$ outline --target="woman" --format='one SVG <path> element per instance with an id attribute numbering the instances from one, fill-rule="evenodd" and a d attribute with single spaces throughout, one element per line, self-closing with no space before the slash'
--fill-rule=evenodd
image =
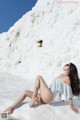
<path id="1" fill-rule="evenodd" d="M 35 87 L 34 92 L 27 90 L 24 91 L 20 98 L 19 97 L 17 101 L 16 101 L 9 107 L 5 110 L 3 111 L 6 112 L 9 114 L 12 114 L 15 109 L 26 97 L 30 97 L 32 100 L 30 104 L 30 107 L 32 107 L 37 103 L 47 104 L 52 103 L 53 100 L 54 102 L 55 95 L 55 91 L 61 92 L 59 93 L 67 99 L 69 99 L 70 108 L 75 112 L 78 113 L 79 111 L 78 109 L 73 106 L 73 95 L 78 96 L 79 96 L 80 92 L 79 83 L 79 79 L 77 70 L 76 66 L 72 63 L 69 64 L 66 64 L 63 69 L 63 73 L 61 74 L 56 78 L 54 79 L 56 80 L 53 80 L 51 85 L 49 86 L 51 87 L 48 87 L 44 80 L 42 76 L 38 75 L 35 81 Z M 38 91 L 40 88 L 40 94 Z M 65 90 L 67 91 L 65 94 Z"/>

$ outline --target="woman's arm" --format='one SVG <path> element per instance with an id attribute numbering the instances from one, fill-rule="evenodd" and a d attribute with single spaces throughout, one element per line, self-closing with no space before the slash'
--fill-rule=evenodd
<path id="1" fill-rule="evenodd" d="M 71 97 L 69 100 L 70 107 L 74 112 L 79 113 L 79 110 L 75 107 L 74 107 L 73 103 L 73 99 Z"/>

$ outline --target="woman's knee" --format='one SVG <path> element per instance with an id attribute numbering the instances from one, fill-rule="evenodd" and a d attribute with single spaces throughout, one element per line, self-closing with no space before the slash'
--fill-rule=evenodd
<path id="1" fill-rule="evenodd" d="M 40 84 L 42 80 L 43 82 L 43 79 L 41 75 L 39 75 L 36 77 L 35 84 L 35 88 L 38 89 L 40 88 Z"/>
<path id="2" fill-rule="evenodd" d="M 39 74 L 36 78 L 36 82 L 41 82 L 39 81 L 43 80 L 43 77 L 40 75 Z"/>
<path id="3" fill-rule="evenodd" d="M 41 75 L 37 75 L 38 80 L 39 78 L 43 78 L 42 77 Z"/>
<path id="4" fill-rule="evenodd" d="M 26 97 L 27 96 L 29 92 L 28 90 L 24 90 L 23 93 Z"/>
<path id="5" fill-rule="evenodd" d="M 35 82 L 35 88 L 38 89 L 39 89 L 40 85 L 40 81 L 39 76 L 37 76 Z"/>

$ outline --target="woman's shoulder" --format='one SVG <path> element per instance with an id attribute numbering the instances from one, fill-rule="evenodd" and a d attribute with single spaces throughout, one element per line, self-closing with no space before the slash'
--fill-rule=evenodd
<path id="1" fill-rule="evenodd" d="M 62 74 L 58 77 L 59 79 L 60 80 L 69 85 L 71 85 L 71 81 L 69 76 L 66 76 Z"/>
<path id="2" fill-rule="evenodd" d="M 65 80 L 64 82 L 69 85 L 71 85 L 71 81 L 69 76 L 67 76 L 66 75 Z"/>
<path id="3" fill-rule="evenodd" d="M 70 76 L 61 77 L 63 76 L 59 76 L 55 77 L 52 81 L 53 85 L 54 83 L 65 83 L 67 85 L 71 86 L 71 81 L 69 77 Z M 62 81 L 63 82 L 61 82 L 61 81 Z"/>

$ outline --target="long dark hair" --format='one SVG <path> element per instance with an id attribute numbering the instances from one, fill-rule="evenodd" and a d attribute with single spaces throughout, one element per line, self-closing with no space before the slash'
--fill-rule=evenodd
<path id="1" fill-rule="evenodd" d="M 68 64 L 65 65 L 68 66 L 69 66 L 70 70 L 69 76 L 71 81 L 71 85 L 72 91 L 75 96 L 78 96 L 80 93 L 79 79 L 77 67 L 72 63 Z"/>

